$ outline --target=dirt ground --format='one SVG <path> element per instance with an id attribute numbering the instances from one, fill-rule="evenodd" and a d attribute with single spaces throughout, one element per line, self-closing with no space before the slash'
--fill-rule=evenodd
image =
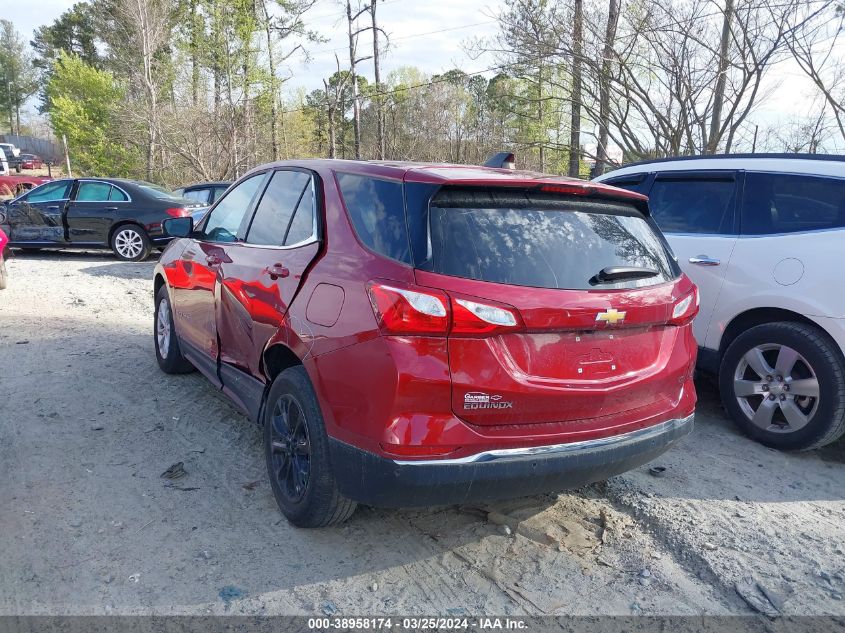
<path id="1" fill-rule="evenodd" d="M 648 467 L 573 493 L 527 498 L 486 507 L 449 507 L 399 512 L 361 508 L 346 525 L 311 531 L 291 528 L 277 511 L 266 478 L 258 431 L 199 375 L 169 376 L 158 371 L 152 348 L 152 263 L 123 264 L 106 253 L 19 254 L 8 262 L 9 286 L 0 299 L 0 614 L 191 614 L 214 613 L 360 615 L 589 614 L 845 614 L 845 442 L 807 454 L 780 454 L 742 438 L 722 413 L 713 387 L 702 379 L 696 432 L 655 463 L 667 469 L 662 477 L 651 476 Z M 188 475 L 173 482 L 159 475 L 180 460 Z"/>

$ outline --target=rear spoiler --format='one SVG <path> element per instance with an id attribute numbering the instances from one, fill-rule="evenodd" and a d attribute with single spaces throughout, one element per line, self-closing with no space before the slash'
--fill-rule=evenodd
<path id="1" fill-rule="evenodd" d="M 515 157 L 513 153 L 509 152 L 499 152 L 490 157 L 483 165 L 485 167 L 515 170 Z"/>

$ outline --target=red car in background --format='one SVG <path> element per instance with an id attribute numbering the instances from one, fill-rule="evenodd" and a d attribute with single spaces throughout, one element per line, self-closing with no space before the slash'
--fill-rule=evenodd
<path id="1" fill-rule="evenodd" d="M 181 373 L 198 369 L 263 428 L 265 453 L 272 490 L 282 513 L 295 525 L 313 527 L 340 522 L 352 514 L 356 503 L 390 507 L 475 502 L 561 490 L 605 479 L 654 459 L 692 429 L 696 397 L 692 378 L 697 350 L 690 325 L 698 309 L 697 289 L 681 271 L 649 214 L 646 197 L 616 188 L 535 173 L 480 167 L 304 159 L 261 166 L 238 180 L 194 227 L 192 217 L 165 220 L 165 230 L 175 237 L 155 268 L 155 351 L 164 372 Z"/>
<path id="2" fill-rule="evenodd" d="M 43 160 L 39 156 L 32 154 L 21 154 L 20 158 L 21 162 L 21 168 L 30 170 L 41 169 L 43 166 Z"/>

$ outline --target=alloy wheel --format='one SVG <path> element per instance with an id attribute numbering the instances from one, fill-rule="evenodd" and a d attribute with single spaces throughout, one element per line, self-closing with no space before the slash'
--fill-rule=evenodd
<path id="1" fill-rule="evenodd" d="M 311 449 L 309 436 L 304 414 L 299 404 L 292 395 L 283 395 L 275 402 L 271 420 L 271 454 L 272 474 L 280 490 L 292 502 L 299 502 L 306 493 L 310 476 L 310 461 Z"/>
<path id="2" fill-rule="evenodd" d="M 167 357 L 170 344 L 171 330 L 170 311 L 169 302 L 163 299 L 159 304 L 158 313 L 156 323 L 156 336 L 159 353 L 162 359 L 166 359 Z"/>
<path id="3" fill-rule="evenodd" d="M 747 351 L 736 367 L 733 382 L 734 394 L 741 410 L 755 426 L 767 431 L 778 433 L 792 433 L 806 426 L 817 411 L 820 399 L 818 378 L 811 364 L 794 349 L 781 344 L 765 344 L 756 346 Z"/>
<path id="4" fill-rule="evenodd" d="M 119 231 L 115 237 L 115 248 L 120 255 L 127 259 L 132 259 L 139 256 L 142 252 L 144 247 L 142 236 L 134 229 L 124 229 Z"/>

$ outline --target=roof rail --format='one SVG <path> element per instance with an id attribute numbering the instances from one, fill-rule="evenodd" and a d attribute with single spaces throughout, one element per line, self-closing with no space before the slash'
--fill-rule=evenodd
<path id="1" fill-rule="evenodd" d="M 515 158 L 513 153 L 509 152 L 498 152 L 489 158 L 482 166 L 486 167 L 508 169 L 515 170 Z"/>
<path id="2" fill-rule="evenodd" d="M 707 154 L 693 155 L 648 159 L 620 165 L 614 169 L 626 167 L 668 162 L 678 162 L 698 160 L 723 159 L 747 159 L 751 158 L 764 159 L 789 159 L 845 162 L 845 155 L 818 154 L 804 153 L 737 153 L 735 154 Z"/>

